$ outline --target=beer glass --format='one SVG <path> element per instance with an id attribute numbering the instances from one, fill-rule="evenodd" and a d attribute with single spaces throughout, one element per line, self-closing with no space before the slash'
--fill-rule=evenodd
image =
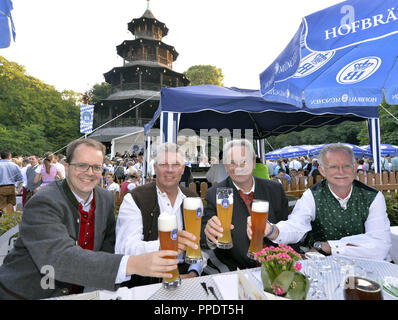
<path id="1" fill-rule="evenodd" d="M 217 210 L 217 215 L 221 223 L 223 230 L 223 235 L 220 237 L 218 239 L 217 247 L 223 249 L 229 249 L 233 247 L 231 235 L 231 227 L 233 208 L 233 188 L 217 188 L 216 192 Z"/>
<path id="2" fill-rule="evenodd" d="M 200 246 L 200 242 L 201 222 L 203 214 L 203 206 L 202 201 L 200 197 L 186 197 L 183 202 L 185 230 L 195 235 L 196 239 L 195 243 L 198 245 L 198 249 L 193 249 L 187 246 L 186 251 L 185 262 L 189 264 L 193 264 L 202 261 L 202 255 Z"/>
<path id="3" fill-rule="evenodd" d="M 160 213 L 158 220 L 158 228 L 160 244 L 160 250 L 169 250 L 178 251 L 177 232 L 178 232 L 177 217 L 174 215 L 170 215 L 166 213 Z M 175 270 L 171 271 L 173 278 L 163 278 L 163 287 L 167 289 L 172 288 L 177 288 L 181 283 L 181 279 L 179 273 L 178 266 Z M 164 258 L 175 259 L 175 257 L 168 256 Z"/>
<path id="4" fill-rule="evenodd" d="M 252 204 L 251 213 L 251 222 L 252 236 L 249 248 L 247 255 L 249 258 L 254 260 L 254 254 L 259 251 L 263 249 L 263 241 L 266 224 L 268 218 L 269 202 L 261 200 L 253 200 Z"/>
<path id="5" fill-rule="evenodd" d="M 344 296 L 345 300 L 383 300 L 382 290 L 380 284 L 376 282 L 362 277 L 356 276 L 348 276 L 345 282 L 344 292 Z"/>

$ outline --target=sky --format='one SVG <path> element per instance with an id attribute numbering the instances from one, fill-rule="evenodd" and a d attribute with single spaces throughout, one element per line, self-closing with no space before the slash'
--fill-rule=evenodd
<path id="1" fill-rule="evenodd" d="M 174 71 L 182 73 L 193 65 L 212 65 L 222 69 L 224 77 L 223 86 L 250 89 L 259 89 L 259 74 L 268 67 L 285 47 L 296 32 L 304 16 L 341 2 L 341 0 L 151 0 L 149 6 L 156 19 L 166 24 L 169 29 L 168 35 L 163 38 L 163 42 L 174 47 L 179 55 L 173 66 Z M 127 40 L 135 39 L 127 29 L 127 25 L 132 19 L 141 17 L 147 8 L 147 0 L 12 0 L 14 7 L 12 11 L 16 32 L 16 41 L 11 43 L 10 47 L 0 50 L 0 55 L 25 67 L 28 74 L 54 86 L 58 91 L 71 90 L 81 93 L 104 81 L 103 74 L 114 68 L 123 65 L 123 60 L 116 52 L 116 46 Z"/>

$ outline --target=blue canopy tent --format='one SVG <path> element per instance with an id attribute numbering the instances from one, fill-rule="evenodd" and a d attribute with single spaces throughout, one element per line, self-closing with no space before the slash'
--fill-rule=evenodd
<path id="1" fill-rule="evenodd" d="M 152 128 L 160 128 L 161 142 L 169 141 L 176 142 L 178 131 L 184 129 L 191 129 L 198 133 L 201 129 L 209 130 L 214 129 L 220 131 L 224 129 L 253 129 L 253 139 L 262 139 L 272 136 L 311 128 L 315 128 L 325 125 L 335 125 L 347 120 L 354 121 L 365 121 L 370 118 L 378 118 L 378 106 L 364 107 L 343 107 L 317 108 L 299 107 L 289 104 L 266 101 L 258 90 L 249 90 L 234 88 L 229 88 L 210 85 L 201 86 L 194 86 L 171 88 L 162 88 L 159 106 L 153 118 L 144 128 L 144 133 L 148 136 Z"/>
<path id="2" fill-rule="evenodd" d="M 341 143 L 351 148 L 356 158 L 360 158 L 364 156 L 365 155 L 365 151 L 364 148 L 354 145 L 347 143 Z M 322 145 L 318 145 L 310 152 L 311 156 L 315 156 L 318 155 L 324 146 L 328 145 L 329 144 L 324 144 Z"/>
<path id="3" fill-rule="evenodd" d="M 265 159 L 269 160 L 273 160 L 281 158 L 289 158 L 303 156 L 309 156 L 310 153 L 313 148 L 313 146 L 309 145 L 302 145 L 300 146 L 287 146 L 283 148 L 275 150 L 272 151 L 265 154 Z"/>
<path id="4" fill-rule="evenodd" d="M 15 42 L 15 30 L 13 21 L 11 13 L 11 11 L 13 7 L 11 0 L 0 0 L 0 48 L 4 48 L 9 47 L 11 40 L 11 34 Z"/>
<path id="5" fill-rule="evenodd" d="M 398 155 L 398 146 L 389 144 L 381 144 L 380 146 L 381 156 L 383 157 L 390 156 L 394 156 Z M 364 156 L 369 157 L 371 157 L 372 156 L 371 149 L 370 145 L 362 146 L 362 147 L 365 151 L 365 152 Z"/>
<path id="6" fill-rule="evenodd" d="M 395 0 L 348 0 L 305 17 L 294 37 L 285 49 L 269 67 L 260 74 L 260 90 L 265 100 L 292 104 L 298 107 L 305 106 L 309 108 L 326 109 L 337 107 L 350 108 L 354 106 L 366 108 L 380 105 L 384 98 L 388 104 L 398 104 L 398 62 L 398 11 Z M 380 133 L 378 118 L 369 118 L 368 127 L 375 165 L 375 171 L 380 173 Z"/>

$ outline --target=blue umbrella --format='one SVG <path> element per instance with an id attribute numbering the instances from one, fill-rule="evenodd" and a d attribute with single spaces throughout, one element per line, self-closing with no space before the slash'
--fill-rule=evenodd
<path id="1" fill-rule="evenodd" d="M 322 149 L 326 144 L 319 144 L 317 145 L 313 145 L 313 147 L 310 151 L 309 156 L 312 157 L 313 157 L 319 154 Z"/>
<path id="2" fill-rule="evenodd" d="M 11 33 L 15 42 L 15 35 L 16 37 L 14 25 L 11 14 L 11 9 L 12 11 L 13 7 L 11 0 L 0 0 L 0 48 L 5 48 L 9 46 L 11 41 Z"/>
<path id="3" fill-rule="evenodd" d="M 352 144 L 346 143 L 341 143 L 351 148 L 353 150 L 355 158 L 359 158 L 364 156 L 365 152 L 364 148 Z M 310 156 L 314 156 L 318 155 L 323 148 L 324 147 L 328 145 L 329 144 L 322 144 L 324 145 L 320 145 L 314 146 L 314 149 L 310 152 Z"/>
<path id="4" fill-rule="evenodd" d="M 305 17 L 299 29 L 287 47 L 271 65 L 260 76 L 261 91 L 264 97 L 268 100 L 293 104 L 297 106 L 319 107 L 342 106 L 378 106 L 382 101 L 384 88 L 387 104 L 398 104 L 398 65 L 397 61 L 398 51 L 398 11 L 396 0 L 349 0 Z"/>
<path id="5" fill-rule="evenodd" d="M 343 109 L 350 106 L 378 106 L 383 100 L 383 92 L 387 103 L 392 104 L 398 104 L 398 65 L 397 61 L 398 51 L 398 9 L 396 5 L 396 0 L 349 0 L 305 17 L 294 37 L 282 53 L 278 57 L 260 76 L 260 87 L 263 97 L 268 101 L 288 103 L 301 107 L 316 108 L 325 108 L 325 112 L 331 107 L 339 107 Z M 368 120 L 369 129 L 371 137 L 372 152 L 376 159 L 375 163 L 380 164 L 379 153 L 379 121 L 377 117 Z M 380 168 L 378 164 L 376 171 Z"/>
<path id="6" fill-rule="evenodd" d="M 386 156 L 393 156 L 398 155 L 398 146 L 389 144 L 381 144 L 380 146 L 381 156 L 385 157 Z M 361 147 L 365 150 L 365 156 L 370 157 L 372 156 L 370 145 L 366 145 Z"/>
<path id="7" fill-rule="evenodd" d="M 279 149 L 273 151 L 265 154 L 265 156 L 266 160 L 270 160 L 282 158 L 289 158 L 308 155 L 310 150 L 312 146 L 302 145 L 304 146 L 289 146 Z"/>

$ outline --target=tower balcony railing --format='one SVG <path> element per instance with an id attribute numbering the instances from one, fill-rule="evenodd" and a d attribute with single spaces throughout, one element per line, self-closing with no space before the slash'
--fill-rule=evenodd
<path id="1" fill-rule="evenodd" d="M 170 68 L 172 68 L 172 62 L 171 60 L 166 58 L 167 57 L 158 56 L 155 54 L 149 54 L 146 53 L 142 54 L 136 54 L 133 56 L 125 58 L 124 63 L 125 66 L 127 62 L 139 61 L 141 60 L 146 61 L 159 62 L 159 63 L 167 66 Z"/>
<path id="2" fill-rule="evenodd" d="M 142 82 L 141 85 L 141 89 L 138 82 L 133 82 L 131 83 L 125 83 L 117 85 L 113 85 L 111 91 L 111 93 L 115 93 L 120 91 L 131 90 L 143 90 L 160 91 L 162 86 L 163 87 L 174 87 L 176 86 L 172 86 L 165 83 L 163 85 L 147 82 Z"/>
<path id="3" fill-rule="evenodd" d="M 136 39 L 141 37 L 148 38 L 152 38 L 156 40 L 162 40 L 162 33 L 161 31 L 155 32 L 157 31 L 150 31 L 146 30 L 148 31 L 136 31 L 135 34 Z"/>

